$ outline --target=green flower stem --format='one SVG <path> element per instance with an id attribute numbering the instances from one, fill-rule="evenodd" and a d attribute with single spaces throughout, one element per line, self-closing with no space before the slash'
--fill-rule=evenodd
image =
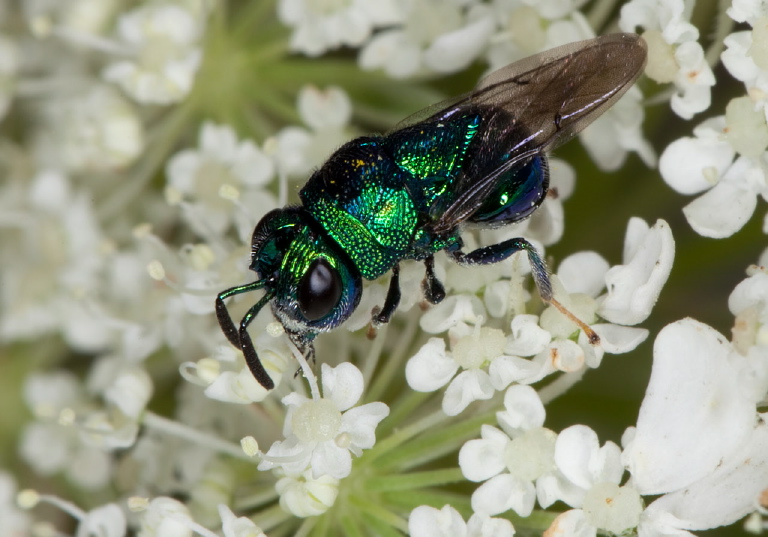
<path id="1" fill-rule="evenodd" d="M 386 325 L 379 330 L 376 338 L 372 342 L 366 356 L 359 364 L 364 380 L 366 386 L 370 385 L 376 376 L 376 370 L 381 358 L 383 347 L 387 340 L 386 333 L 387 335 L 388 325 Z"/>
<path id="2" fill-rule="evenodd" d="M 471 515 L 473 511 L 471 505 L 470 497 L 466 494 L 461 494 L 453 492 L 429 489 L 425 490 L 399 491 L 384 493 L 381 496 L 387 505 L 408 512 L 421 505 L 428 505 L 436 508 L 440 508 L 447 504 L 449 504 L 459 511 L 465 518 Z"/>
<path id="3" fill-rule="evenodd" d="M 366 489 L 373 492 L 385 492 L 423 488 L 465 481 L 463 474 L 459 468 L 445 469 L 417 472 L 401 475 L 397 475 L 373 477 L 366 481 Z"/>
<path id="4" fill-rule="evenodd" d="M 242 511 L 255 509 L 276 501 L 280 497 L 274 488 L 273 483 L 269 483 L 264 489 L 257 493 L 240 498 L 235 498 L 236 502 L 233 507 L 237 511 Z"/>
<path id="5" fill-rule="evenodd" d="M 143 417 L 142 424 L 148 428 L 160 433 L 165 434 L 189 441 L 194 443 L 231 456 L 235 458 L 255 464 L 259 461 L 246 455 L 238 444 L 234 444 L 220 439 L 218 436 L 201 432 L 181 423 L 158 415 L 150 411 L 146 411 Z"/>
<path id="6" fill-rule="evenodd" d="M 422 432 L 440 424 L 449 418 L 441 411 L 437 411 L 400 430 L 390 436 L 377 442 L 375 446 L 365 453 L 361 459 L 366 461 L 366 464 L 370 464 L 379 458 L 396 450 L 400 449 L 401 445 Z"/>
<path id="7" fill-rule="evenodd" d="M 396 528 L 407 534 L 407 521 L 391 512 L 379 502 L 372 501 L 368 499 L 359 496 L 351 495 L 349 498 L 349 505 L 356 507 L 365 515 L 366 514 L 373 518 L 381 521 L 392 527 Z"/>
<path id="8" fill-rule="evenodd" d="M 565 374 L 560 376 L 550 383 L 542 388 L 538 390 L 539 397 L 544 405 L 547 405 L 555 399 L 563 395 L 575 385 L 581 381 L 587 370 L 586 366 L 581 369 L 581 370 Z"/>
<path id="9" fill-rule="evenodd" d="M 256 521 L 260 528 L 271 537 L 278 534 L 279 531 L 272 532 L 272 530 L 276 528 L 280 525 L 288 522 L 292 522 L 296 520 L 294 516 L 286 512 L 280 505 L 276 503 L 259 511 L 257 520 Z M 294 537 L 300 534 L 298 532 L 294 533 L 292 530 L 291 532 L 283 532 L 283 533 Z"/>
<path id="10" fill-rule="evenodd" d="M 457 422 L 447 426 L 435 427 L 444 420 L 433 418 L 434 424 L 424 420 L 404 429 L 409 432 L 405 438 L 398 438 L 400 432 L 384 440 L 368 453 L 373 455 L 372 460 L 376 460 L 376 467 L 381 472 L 396 469 L 402 470 L 414 467 L 442 456 L 458 449 L 465 441 L 478 435 L 478 431 L 481 425 L 495 422 L 495 412 Z M 425 434 L 415 437 L 412 442 L 404 442 L 422 432 Z M 397 439 L 393 445 L 387 444 L 389 439 Z M 381 452 L 375 449 L 382 445 Z M 439 410 L 437 417 L 444 414 Z M 417 427 L 414 432 L 411 427 Z"/>
<path id="11" fill-rule="evenodd" d="M 423 406 L 426 400 L 436 396 L 432 393 L 410 391 L 406 391 L 394 402 L 390 408 L 390 414 L 381 424 L 377 432 L 377 436 L 384 437 L 392 433 L 393 428 L 399 426 L 407 421 L 406 418 L 414 414 L 415 411 Z"/>
<path id="12" fill-rule="evenodd" d="M 359 524 L 350 516 L 340 516 L 339 519 L 339 523 L 343 530 L 343 534 L 346 537 L 365 537 L 365 533 Z M 321 535 L 328 535 L 326 533 Z M 325 518 L 331 518 L 329 517 L 322 517 Z"/>
<path id="13" fill-rule="evenodd" d="M 391 354 L 385 361 L 384 367 L 373 376 L 373 382 L 366 391 L 365 400 L 369 402 L 383 400 L 383 393 L 394 385 L 400 385 L 404 369 L 403 365 L 413 346 L 413 342 L 418 329 L 418 322 L 410 314 L 405 321 L 405 328 L 398 338 L 398 342 Z"/>

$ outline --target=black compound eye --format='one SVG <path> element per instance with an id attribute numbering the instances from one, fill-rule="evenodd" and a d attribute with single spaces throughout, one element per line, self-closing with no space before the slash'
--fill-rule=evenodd
<path id="1" fill-rule="evenodd" d="M 342 294 L 342 283 L 339 274 L 328 262 L 325 258 L 319 258 L 313 261 L 299 283 L 298 290 L 298 304 L 304 316 L 310 321 L 319 320 L 331 312 L 338 303 Z"/>

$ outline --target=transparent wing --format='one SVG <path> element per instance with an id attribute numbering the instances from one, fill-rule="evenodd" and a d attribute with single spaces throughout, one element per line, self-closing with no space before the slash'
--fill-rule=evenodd
<path id="1" fill-rule="evenodd" d="M 456 99 L 439 104 L 426 110 L 430 121 L 447 119 L 456 114 L 475 112 L 481 114 L 483 127 L 473 141 L 471 154 L 466 155 L 461 176 L 457 178 L 449 206 L 442 208 L 432 227 L 435 233 L 444 233 L 469 218 L 479 205 L 495 188 L 507 172 L 525 163 L 530 157 L 551 150 L 570 139 L 609 108 L 626 92 L 642 71 L 646 62 L 647 46 L 639 36 L 634 34 L 612 34 L 570 44 L 529 57 L 492 73 L 483 79 L 473 91 Z M 419 119 L 412 115 L 403 124 L 415 124 Z M 416 115 L 423 117 L 424 111 Z"/>

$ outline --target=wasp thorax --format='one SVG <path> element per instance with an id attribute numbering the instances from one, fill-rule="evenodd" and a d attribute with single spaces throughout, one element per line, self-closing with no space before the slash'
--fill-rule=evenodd
<path id="1" fill-rule="evenodd" d="M 297 294 L 298 304 L 304 316 L 311 321 L 319 320 L 330 313 L 337 306 L 342 294 L 342 282 L 339 274 L 326 259 L 321 257 L 313 261 L 299 283 Z"/>

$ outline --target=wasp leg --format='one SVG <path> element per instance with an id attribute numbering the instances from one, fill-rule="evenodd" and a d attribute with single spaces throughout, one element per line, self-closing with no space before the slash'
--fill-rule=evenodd
<path id="1" fill-rule="evenodd" d="M 440 302 L 445 298 L 446 294 L 444 286 L 437 278 L 434 272 L 434 257 L 429 255 L 424 261 L 426 272 L 425 278 L 422 282 L 422 289 L 426 300 L 432 304 L 436 304 Z"/>
<path id="2" fill-rule="evenodd" d="M 459 249 L 448 252 L 457 263 L 467 265 L 496 263 L 505 259 L 519 251 L 526 251 L 532 270 L 532 274 L 540 296 L 544 302 L 550 304 L 576 324 L 587 336 L 592 345 L 600 345 L 600 339 L 597 333 L 585 323 L 578 318 L 553 297 L 551 281 L 545 262 L 541 258 L 533 245 L 523 238 L 515 238 L 496 244 L 465 253 Z"/>
<path id="3" fill-rule="evenodd" d="M 256 316 L 257 313 L 271 300 L 272 296 L 268 294 L 261 298 L 258 303 L 251 308 L 242 319 L 238 333 L 239 339 L 239 347 L 242 351 L 246 362 L 251 372 L 256 379 L 266 390 L 270 390 L 274 388 L 274 383 L 263 366 L 257 354 L 247 329 L 249 325 Z"/>
<path id="4" fill-rule="evenodd" d="M 534 280 L 542 300 L 548 303 L 552 302 L 552 287 L 546 265 L 533 245 L 523 238 L 514 238 L 489 246 L 465 253 L 459 249 L 448 252 L 457 263 L 464 265 L 489 264 L 500 262 L 518 251 L 526 251 L 530 263 Z"/>
<path id="5" fill-rule="evenodd" d="M 397 264 L 392 267 L 392 274 L 385 302 L 382 308 L 374 308 L 372 315 L 372 323 L 374 327 L 379 325 L 388 323 L 398 306 L 401 298 L 401 293 L 399 283 L 399 265 Z"/>

